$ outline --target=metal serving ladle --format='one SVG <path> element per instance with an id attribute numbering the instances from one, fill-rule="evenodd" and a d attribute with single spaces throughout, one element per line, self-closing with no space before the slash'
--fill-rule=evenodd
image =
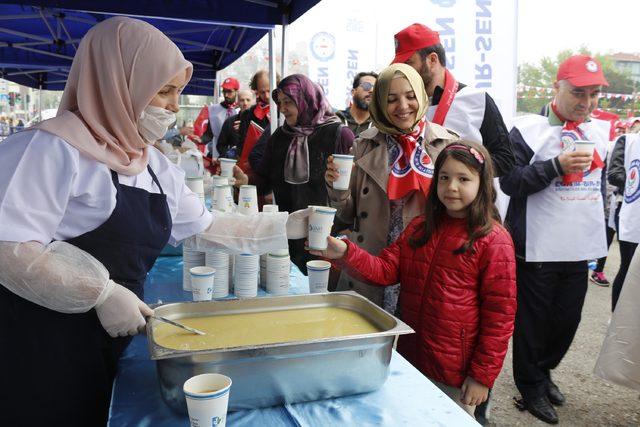
<path id="1" fill-rule="evenodd" d="M 189 332 L 194 333 L 200 335 L 206 335 L 206 333 L 200 330 L 193 328 L 187 326 L 160 316 L 152 315 L 153 316 L 149 316 L 149 317 L 162 322 L 167 323 L 176 327 L 181 328 Z"/>

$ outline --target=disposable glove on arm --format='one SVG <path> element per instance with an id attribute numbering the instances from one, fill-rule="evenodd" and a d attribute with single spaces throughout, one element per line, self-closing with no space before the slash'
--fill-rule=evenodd
<path id="1" fill-rule="evenodd" d="M 86 252 L 68 243 L 57 241 L 45 246 L 37 242 L 26 242 L 20 243 L 1 241 L 0 246 L 0 283 L 13 293 L 38 305 L 63 313 L 84 313 L 95 307 L 99 319 L 102 325 L 111 336 L 134 335 L 145 323 L 144 316 L 154 314 L 151 309 L 126 288 L 110 280 L 108 271 L 99 261 Z"/>
<path id="2" fill-rule="evenodd" d="M 288 247 L 286 226 L 288 216 L 287 212 L 263 213 L 248 216 L 236 213 L 228 213 L 215 211 L 212 216 L 212 222 L 206 230 L 197 234 L 195 241 L 189 238 L 184 242 L 186 247 L 204 251 L 215 250 L 233 254 L 245 253 L 254 254 L 260 254 Z"/>
<path id="3" fill-rule="evenodd" d="M 101 263 L 88 253 L 66 242 L 56 241 L 46 245 L 36 242 L 14 242 L 0 241 L 0 283 L 13 293 L 38 305 L 63 313 L 79 313 L 86 312 L 94 307 L 107 287 L 116 284 L 109 281 L 109 273 Z"/>

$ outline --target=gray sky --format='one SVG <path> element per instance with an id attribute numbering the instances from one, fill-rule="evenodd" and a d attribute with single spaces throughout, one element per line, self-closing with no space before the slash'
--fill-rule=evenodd
<path id="1" fill-rule="evenodd" d="M 583 45 L 596 52 L 640 52 L 640 43 L 634 35 L 640 23 L 640 0 L 518 0 L 518 62 L 536 62 L 546 55 L 554 56 L 558 51 L 569 48 L 576 49 Z M 447 3 L 442 0 L 323 0 L 292 26 L 292 40 L 307 38 L 317 30 L 318 22 L 327 22 L 346 9 L 358 10 L 360 17 L 377 17 L 384 28 L 378 28 L 378 32 L 386 36 L 394 33 L 389 29 L 398 29 L 415 21 L 416 11 L 428 9 L 432 3 Z M 382 55 L 391 56 L 392 45 L 387 46 L 380 42 L 377 49 Z M 497 8 L 502 3 L 514 0 L 491 0 L 492 7 Z M 475 0 L 446 0 L 461 3 L 468 2 L 470 7 L 475 7 Z"/>
<path id="2" fill-rule="evenodd" d="M 594 52 L 605 53 L 625 52 L 629 53 L 640 52 L 640 43 L 637 36 L 640 16 L 640 1 L 636 0 L 519 0 L 518 62 L 535 62 L 544 56 L 552 56 L 562 49 L 578 49 L 582 44 Z M 493 0 L 497 5 L 503 0 Z"/>

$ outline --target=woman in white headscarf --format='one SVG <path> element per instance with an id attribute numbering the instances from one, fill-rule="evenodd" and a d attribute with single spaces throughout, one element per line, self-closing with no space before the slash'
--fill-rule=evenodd
<path id="1" fill-rule="evenodd" d="M 72 65 L 57 117 L 7 138 L 0 148 L 0 359 L 0 425 L 64 425 L 95 426 L 104 424 L 119 355 L 128 343 L 128 336 L 136 334 L 152 311 L 142 300 L 142 283 L 166 242 L 175 244 L 197 233 L 199 243 L 208 247 L 258 253 L 286 245 L 286 214 L 236 218 L 210 214 L 196 195 L 184 185 L 184 174 L 152 146 L 175 119 L 179 95 L 191 76 L 193 67 L 166 36 L 146 22 L 117 16 L 94 26 L 82 40 Z"/>

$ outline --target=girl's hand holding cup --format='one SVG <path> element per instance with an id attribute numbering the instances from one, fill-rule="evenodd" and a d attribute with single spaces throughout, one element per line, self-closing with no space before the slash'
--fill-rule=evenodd
<path id="1" fill-rule="evenodd" d="M 320 256 L 327 259 L 340 259 L 346 254 L 348 246 L 342 239 L 334 238 L 336 237 L 329 236 L 327 239 L 327 248 L 324 250 L 309 250 L 309 253 L 313 255 Z M 304 243 L 308 246 L 308 241 Z"/>

